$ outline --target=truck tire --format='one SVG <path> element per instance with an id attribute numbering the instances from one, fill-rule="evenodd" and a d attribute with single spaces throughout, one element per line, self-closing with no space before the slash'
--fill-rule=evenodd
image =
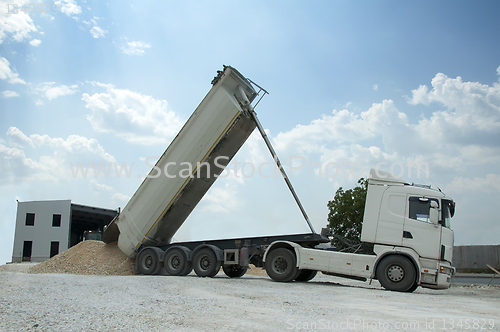
<path id="1" fill-rule="evenodd" d="M 383 259 L 377 266 L 376 273 L 377 278 L 383 287 L 389 290 L 393 291 L 406 292 L 416 290 L 416 273 L 413 265 L 407 257 L 396 255 L 391 255 Z"/>
<path id="2" fill-rule="evenodd" d="M 306 282 L 311 280 L 316 276 L 317 272 L 316 270 L 311 270 L 303 269 L 305 270 L 300 270 L 299 275 L 293 280 L 301 282 Z"/>
<path id="3" fill-rule="evenodd" d="M 216 254 L 209 248 L 203 248 L 196 252 L 192 261 L 195 272 L 198 276 L 203 277 L 214 277 L 219 271 L 221 266 L 221 262 L 217 260 Z"/>
<path id="4" fill-rule="evenodd" d="M 289 250 L 285 248 L 279 248 L 275 249 L 268 253 L 265 263 L 265 268 L 267 273 L 270 278 L 276 281 L 281 282 L 288 282 L 293 280 L 297 274 L 298 270 L 296 266 L 296 258 L 294 253 Z"/>
<path id="5" fill-rule="evenodd" d="M 140 251 L 137 257 L 136 262 L 137 268 L 139 273 L 145 275 L 153 275 L 158 274 L 161 270 L 162 266 L 160 257 L 162 256 L 163 252 L 161 249 L 153 247 L 146 247 Z"/>
<path id="6" fill-rule="evenodd" d="M 182 276 L 186 275 L 190 273 L 192 269 L 192 264 L 188 260 L 184 251 L 178 248 L 173 248 L 168 251 L 165 255 L 164 260 L 164 267 L 167 273 L 172 276 Z"/>
<path id="7" fill-rule="evenodd" d="M 419 285 L 418 285 L 416 281 L 414 284 L 410 289 L 409 289 L 405 291 L 410 293 L 413 292 L 417 289 Z"/>
<path id="8" fill-rule="evenodd" d="M 237 278 L 241 277 L 246 273 L 247 269 L 237 265 L 233 264 L 231 265 L 223 265 L 223 270 L 226 275 L 231 278 Z"/>

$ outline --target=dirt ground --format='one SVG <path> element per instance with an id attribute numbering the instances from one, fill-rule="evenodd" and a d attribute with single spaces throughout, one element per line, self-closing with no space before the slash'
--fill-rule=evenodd
<path id="1" fill-rule="evenodd" d="M 437 291 L 419 288 L 412 294 L 385 291 L 375 280 L 371 285 L 367 282 L 352 281 L 321 274 L 308 283 L 276 283 L 265 276 L 247 274 L 239 279 L 229 279 L 222 272 L 213 278 L 200 278 L 192 274 L 185 277 L 157 276 L 123 276 L 52 274 L 34 274 L 26 273 L 34 264 L 7 264 L 0 267 L 0 331 L 108 331 L 112 330 L 143 331 L 171 330 L 178 331 L 216 331 L 220 330 L 261 331 L 386 331 L 390 330 L 413 331 L 500 331 L 500 287 L 472 286 L 453 286 L 449 289 Z M 255 274 L 264 272 L 254 269 Z"/>

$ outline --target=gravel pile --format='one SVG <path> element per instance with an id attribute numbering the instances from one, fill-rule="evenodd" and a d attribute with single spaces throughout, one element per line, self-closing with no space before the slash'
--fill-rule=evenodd
<path id="1" fill-rule="evenodd" d="M 133 261 L 120 251 L 115 242 L 109 244 L 99 241 L 88 240 L 80 243 L 46 261 L 38 264 L 28 269 L 28 273 L 38 274 L 39 273 L 57 273 L 87 275 L 132 275 L 133 273 L 131 264 Z"/>
<path id="2" fill-rule="evenodd" d="M 266 277 L 268 276 L 266 272 L 263 268 L 255 267 L 252 263 L 251 265 L 250 263 L 249 268 L 246 273 L 247 274 L 257 276 L 261 276 Z"/>

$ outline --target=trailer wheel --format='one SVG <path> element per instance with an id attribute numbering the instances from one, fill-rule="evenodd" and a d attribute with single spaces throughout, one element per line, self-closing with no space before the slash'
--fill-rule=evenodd
<path id="1" fill-rule="evenodd" d="M 231 265 L 223 265 L 223 270 L 226 275 L 231 278 L 237 278 L 241 277 L 246 273 L 247 269 L 237 265 L 233 264 Z"/>
<path id="2" fill-rule="evenodd" d="M 385 258 L 378 264 L 376 272 L 377 278 L 383 287 L 389 290 L 403 292 L 414 291 L 416 288 L 416 273 L 413 265 L 408 258 L 402 256 L 392 255 Z"/>
<path id="3" fill-rule="evenodd" d="M 316 276 L 317 272 L 316 270 L 311 270 L 303 269 L 305 270 L 300 270 L 299 275 L 293 280 L 301 282 L 306 282 L 311 280 Z"/>
<path id="4" fill-rule="evenodd" d="M 283 248 L 279 248 L 271 251 L 267 256 L 265 263 L 265 267 L 266 271 L 270 278 L 276 281 L 283 282 L 288 282 L 294 279 L 297 274 L 298 270 L 296 266 L 296 258 L 294 254 L 290 250 Z"/>
<path id="5" fill-rule="evenodd" d="M 176 276 L 182 276 L 186 275 L 190 273 L 192 269 L 191 262 L 189 262 L 184 251 L 178 248 L 173 248 L 167 252 L 164 258 L 164 265 L 165 269 L 169 275 Z"/>
<path id="6" fill-rule="evenodd" d="M 221 266 L 221 262 L 217 260 L 215 253 L 211 249 L 207 248 L 203 248 L 196 252 L 192 261 L 194 269 L 197 275 L 201 277 L 214 277 L 219 271 Z"/>
<path id="7" fill-rule="evenodd" d="M 181 276 L 185 276 L 191 273 L 193 269 L 192 264 L 193 263 L 188 261 L 186 265 L 185 264 L 185 268 L 180 275 Z"/>
<path id="8" fill-rule="evenodd" d="M 140 251 L 140 253 L 138 254 L 136 262 L 138 271 L 140 274 L 147 275 L 151 275 L 158 274 L 162 268 L 160 258 L 163 252 L 160 248 L 148 247 Z"/>

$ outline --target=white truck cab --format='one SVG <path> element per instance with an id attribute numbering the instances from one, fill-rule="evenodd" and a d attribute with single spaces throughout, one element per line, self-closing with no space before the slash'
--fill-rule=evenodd
<path id="1" fill-rule="evenodd" d="M 453 231 L 450 227 L 450 220 L 454 213 L 455 207 L 453 200 L 447 197 L 440 191 L 431 189 L 427 186 L 411 185 L 385 172 L 372 170 L 369 182 L 361 237 L 361 241 L 375 244 L 374 250 L 379 259 L 392 252 L 400 250 L 409 254 L 420 273 L 419 282 L 424 286 L 431 288 L 449 288 L 452 270 L 451 266 L 454 237 Z"/>
<path id="2" fill-rule="evenodd" d="M 370 173 L 361 237 L 361 241 L 374 244 L 375 255 L 356 254 L 306 248 L 290 242 L 277 241 L 268 247 L 265 254 L 266 269 L 271 278 L 278 281 L 288 281 L 296 278 L 293 269 L 287 273 L 288 263 L 294 264 L 298 270 L 317 270 L 344 277 L 359 279 L 378 279 L 384 288 L 391 290 L 411 292 L 419 286 L 437 289 L 445 289 L 449 287 L 453 270 L 451 263 L 454 237 L 450 225 L 450 220 L 454 213 L 455 206 L 453 200 L 447 197 L 440 191 L 431 189 L 427 186 L 412 185 L 386 172 L 372 169 Z M 289 258 L 287 251 L 292 251 L 294 258 Z"/>

